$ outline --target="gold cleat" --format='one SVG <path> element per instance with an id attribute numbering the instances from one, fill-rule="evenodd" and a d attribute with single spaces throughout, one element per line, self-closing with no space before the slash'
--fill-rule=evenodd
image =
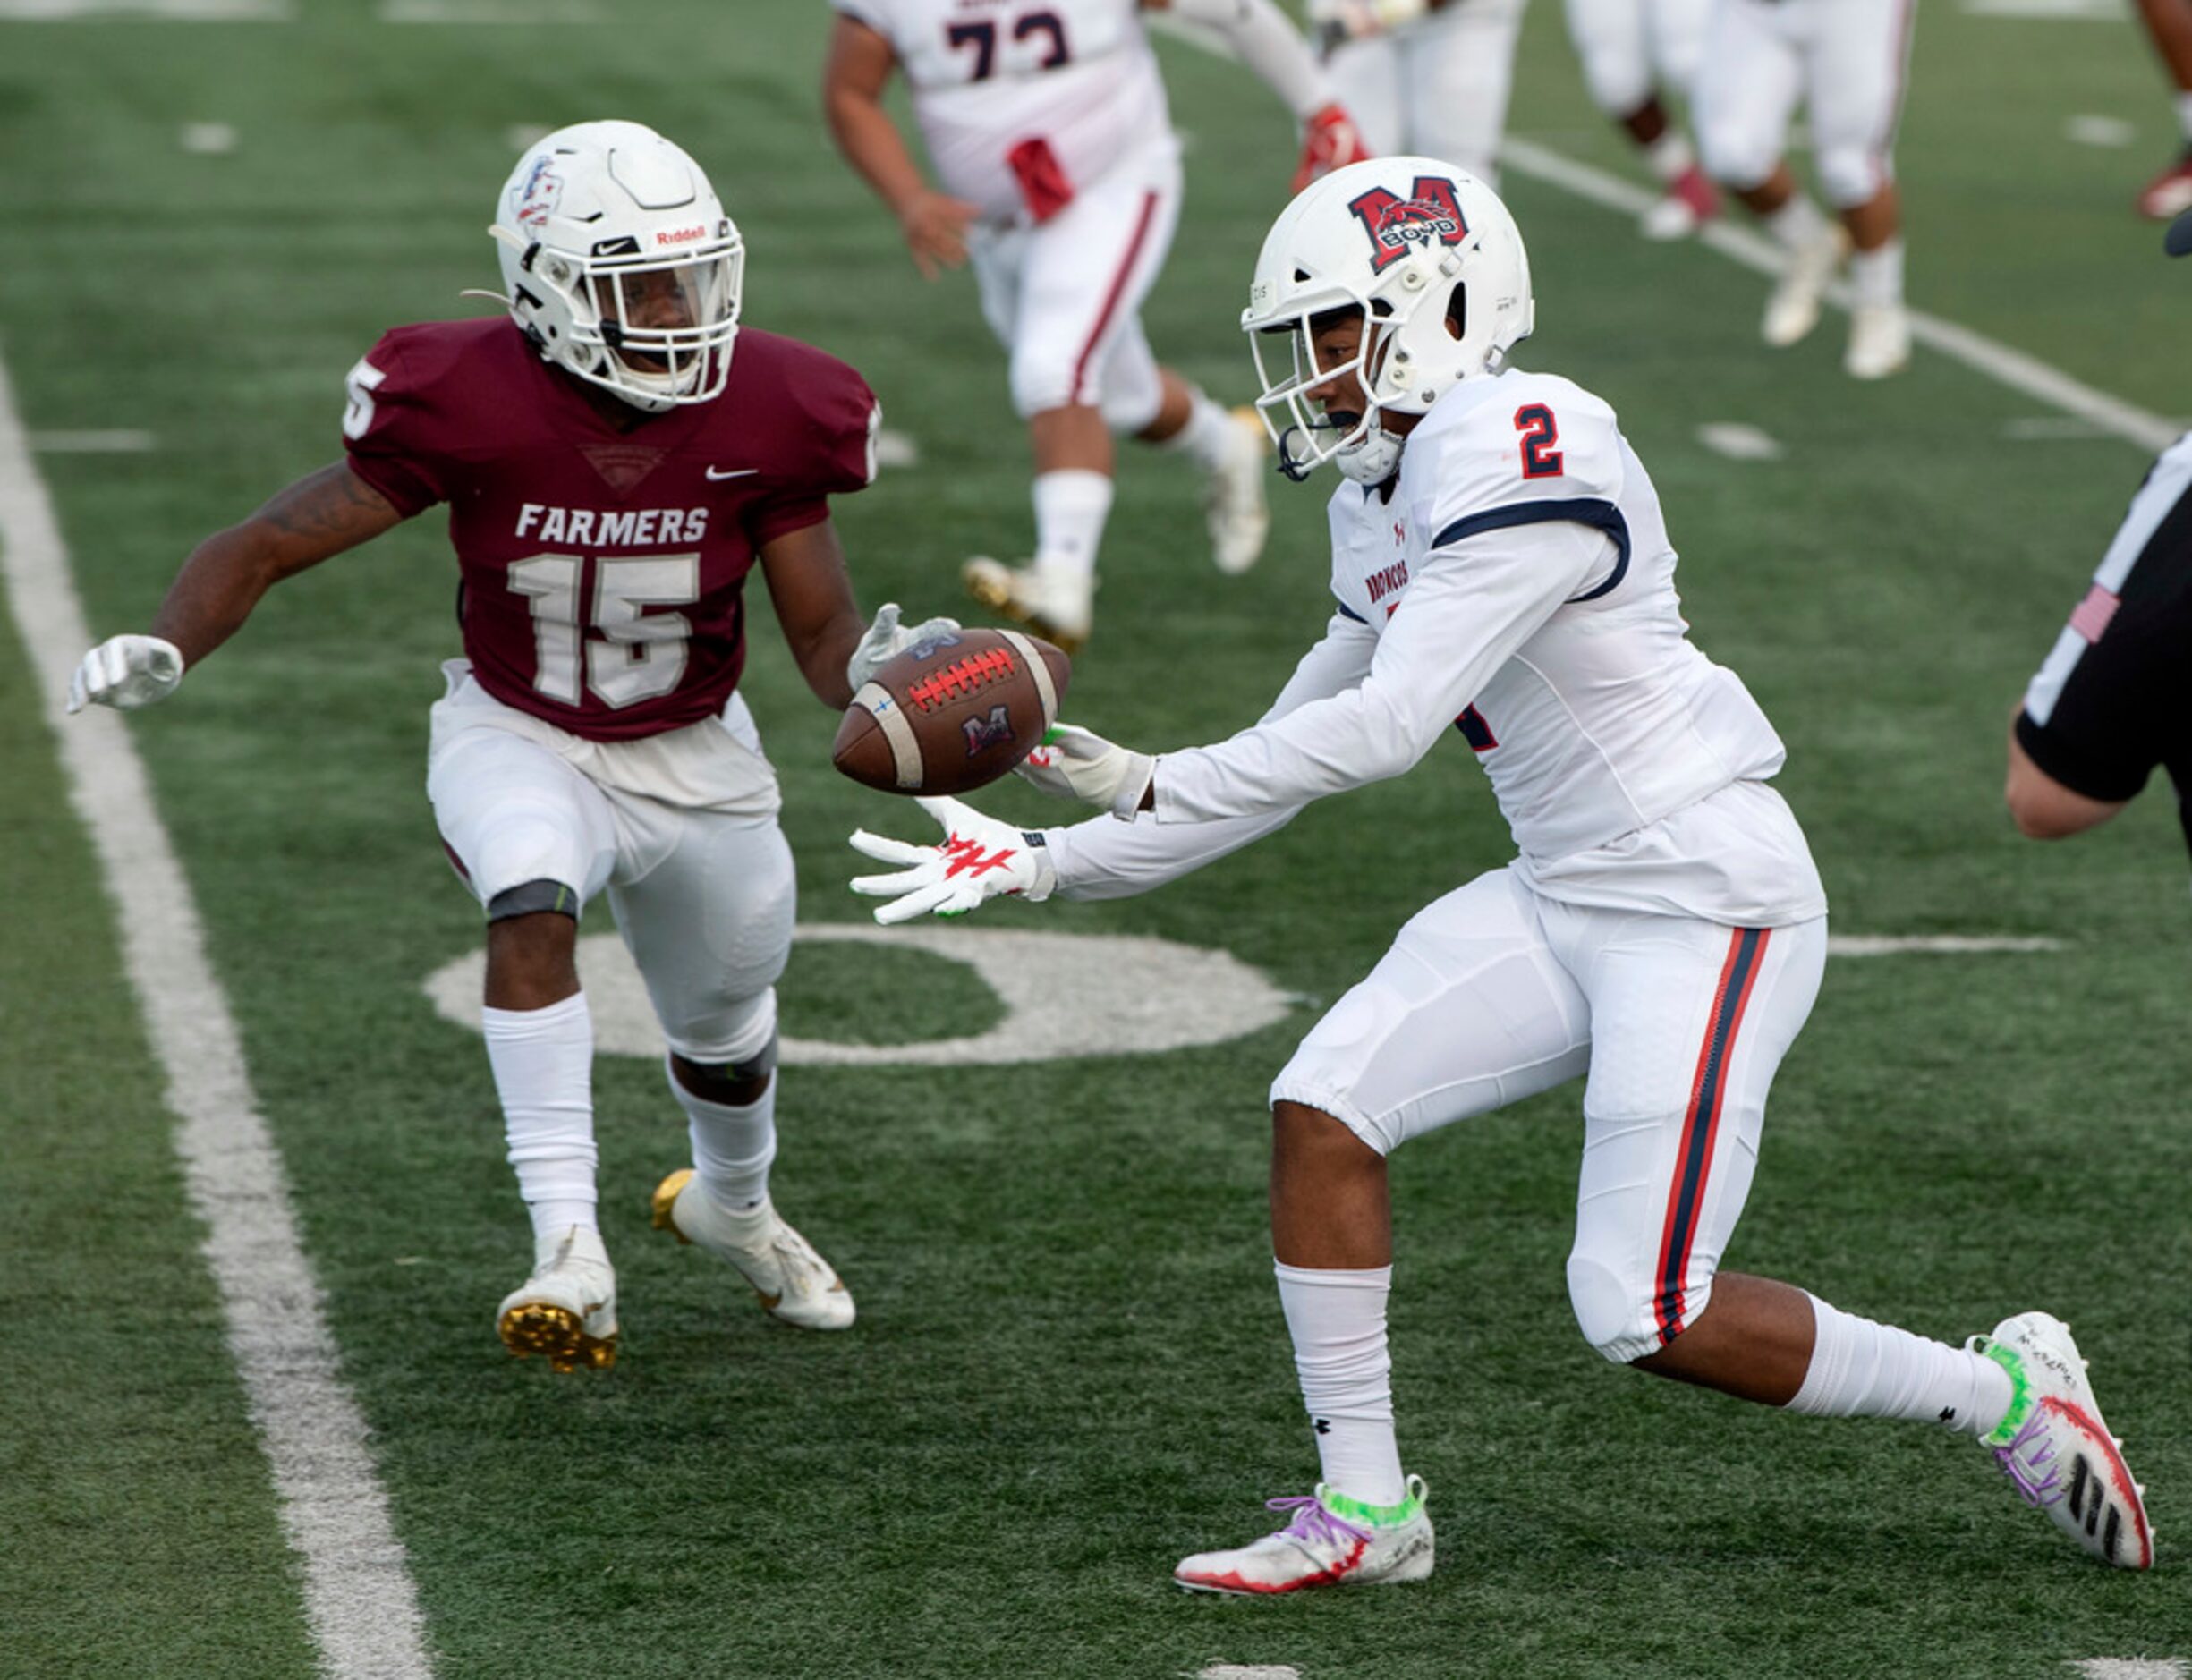
<path id="1" fill-rule="evenodd" d="M 618 1337 L 615 1275 L 598 1232 L 572 1228 L 559 1237 L 537 1243 L 534 1275 L 503 1301 L 497 1313 L 497 1335 L 514 1357 L 545 1356 L 555 1371 L 565 1374 L 582 1369 L 607 1370 L 616 1364 Z"/>
<path id="2" fill-rule="evenodd" d="M 671 1173 L 656 1187 L 650 1202 L 653 1228 L 671 1233 L 683 1244 L 699 1245 L 729 1262 L 752 1289 L 764 1311 L 781 1321 L 806 1329 L 834 1330 L 848 1328 L 856 1315 L 852 1297 L 834 1270 L 766 1200 L 750 1213 L 728 1213 L 712 1201 L 690 1167 Z"/>
<path id="3" fill-rule="evenodd" d="M 1070 655 L 1077 654 L 1085 644 L 1091 632 L 1093 579 L 1083 573 L 1033 567 L 1012 568 L 987 556 L 974 556 L 963 564 L 962 580 L 970 596 L 981 606 L 1033 632 Z"/>

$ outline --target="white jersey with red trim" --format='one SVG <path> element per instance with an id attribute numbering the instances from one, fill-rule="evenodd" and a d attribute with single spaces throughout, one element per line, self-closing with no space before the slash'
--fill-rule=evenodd
<path id="1" fill-rule="evenodd" d="M 907 80 L 932 165 L 946 191 L 979 205 L 986 218 L 1002 221 L 1030 209 L 1038 218 L 1054 212 L 1051 198 L 1059 185 L 1069 192 L 1088 187 L 1125 159 L 1174 144 L 1162 81 L 1134 0 L 831 0 L 836 10 L 879 32 L 889 41 Z M 1031 147 L 1046 148 L 1058 178 L 1049 178 Z"/>
<path id="2" fill-rule="evenodd" d="M 1562 378 L 1515 371 L 1465 384 L 1438 401 L 1407 440 L 1396 482 L 1375 488 L 1344 483 L 1330 502 L 1334 591 L 1342 616 L 1368 627 L 1356 680 L 1216 745 L 1163 756 L 1154 779 L 1160 824 L 1251 818 L 1406 771 L 1457 725 L 1483 762 L 1520 853 L 1517 870 L 1540 891 L 1565 902 L 1691 915 L 1734 925 L 1778 926 L 1824 913 L 1824 895 L 1799 827 L 1767 781 L 1783 763 L 1783 744 L 1739 679 L 1689 642 L 1672 578 L 1676 562 L 1654 488 L 1603 402 Z"/>

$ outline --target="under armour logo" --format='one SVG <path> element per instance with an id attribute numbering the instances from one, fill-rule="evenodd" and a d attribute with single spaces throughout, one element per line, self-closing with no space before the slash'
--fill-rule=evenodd
<path id="1" fill-rule="evenodd" d="M 1313 1421 L 1314 1431 L 1321 1436 L 1330 1434 L 1331 1425 L 1329 1420 L 1322 1418 L 1314 1418 Z"/>
<path id="2" fill-rule="evenodd" d="M 1943 1408 L 1939 1415 L 1938 1421 L 1943 1424 L 1953 1424 L 1958 1417 L 1957 1410 L 1953 1405 Z"/>

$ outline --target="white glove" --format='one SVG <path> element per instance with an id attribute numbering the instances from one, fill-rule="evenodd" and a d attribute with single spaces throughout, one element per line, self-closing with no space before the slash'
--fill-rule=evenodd
<path id="1" fill-rule="evenodd" d="M 89 702 L 132 710 L 164 699 L 178 685 L 185 669 L 183 656 L 174 645 L 160 638 L 123 633 L 111 638 L 85 654 L 72 678 L 65 710 L 73 715 Z"/>
<path id="2" fill-rule="evenodd" d="M 948 798 L 921 798 L 915 802 L 944 827 L 947 838 L 938 845 L 916 845 L 857 829 L 849 843 L 866 856 L 888 863 L 912 866 L 898 873 L 855 878 L 849 883 L 854 893 L 891 900 L 873 912 L 875 921 L 888 926 L 930 913 L 948 917 L 964 914 L 996 895 L 1017 895 L 1037 903 L 1050 896 L 1057 878 L 1042 838 L 988 818 L 961 802 Z"/>
<path id="3" fill-rule="evenodd" d="M 877 669 L 901 652 L 919 643 L 960 631 L 960 622 L 947 617 L 933 617 L 913 628 L 900 627 L 900 607 L 896 603 L 887 603 L 880 608 L 847 661 L 846 675 L 849 684 L 856 692 L 872 678 Z"/>
<path id="4" fill-rule="evenodd" d="M 1015 768 L 1015 772 L 1043 793 L 1054 797 L 1079 800 L 1102 810 L 1129 815 L 1138 806 L 1153 772 L 1153 758 L 1122 748 L 1086 729 L 1061 723 L 1047 732 L 1042 742 Z"/>

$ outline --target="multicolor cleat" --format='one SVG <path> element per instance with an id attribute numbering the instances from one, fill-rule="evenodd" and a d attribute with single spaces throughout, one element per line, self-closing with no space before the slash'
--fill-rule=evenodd
<path id="1" fill-rule="evenodd" d="M 1224 461 L 1210 476 L 1203 498 L 1206 522 L 1215 567 L 1227 576 L 1243 574 L 1255 564 L 1265 547 L 1270 522 L 1266 494 L 1270 445 L 1262 423 L 1253 408 L 1242 407 L 1229 411 L 1228 448 Z"/>
<path id="2" fill-rule="evenodd" d="M 1321 1483 L 1313 1495 L 1267 1500 L 1269 1509 L 1292 1514 L 1286 1527 L 1240 1549 L 1191 1555 L 1176 1566 L 1175 1582 L 1188 1590 L 1242 1596 L 1286 1593 L 1317 1587 L 1400 1582 L 1428 1578 L 1434 1565 L 1434 1533 L 1424 1506 L 1425 1488 L 1421 1477 L 1409 1477 L 1404 1501 L 1393 1507 L 1375 1508 L 1333 1493 Z"/>
<path id="3" fill-rule="evenodd" d="M 2092 1394 L 2082 1359 L 2065 1323 L 2035 1311 L 2004 1319 L 1990 1336 L 1973 1336 L 1966 1345 L 2001 1364 L 2012 1384 L 2012 1403 L 2001 1423 L 1983 1439 L 2025 1501 L 2045 1511 L 2056 1525 L 2093 1556 L 2116 1567 L 2144 1570 L 2153 1565 L 2154 1537 L 2144 1506 L 2144 1489 L 2134 1481 L 2121 1454 L 2122 1442 L 2111 1434 Z"/>
<path id="4" fill-rule="evenodd" d="M 855 1317 L 854 1300 L 834 1270 L 805 1238 L 781 1218 L 769 1201 L 747 1214 L 726 1211 L 711 1200 L 691 1167 L 667 1175 L 653 1192 L 651 1210 L 653 1227 L 673 1233 L 681 1243 L 699 1245 L 729 1261 L 752 1287 L 764 1310 L 777 1319 L 803 1329 L 834 1330 L 849 1328 Z"/>
<path id="5" fill-rule="evenodd" d="M 1070 655 L 1077 653 L 1087 641 L 1092 626 L 1092 597 L 1096 582 L 1091 574 L 1056 565 L 1013 568 L 988 556 L 975 556 L 964 563 L 961 579 L 970 596 L 981 606 L 1044 638 Z"/>
<path id="6" fill-rule="evenodd" d="M 567 1373 L 582 1369 L 610 1369 L 616 1362 L 618 1338 L 615 1275 L 599 1232 L 572 1226 L 559 1236 L 537 1242 L 534 1271 L 523 1285 L 506 1297 L 497 1311 L 497 1333 L 514 1357 L 545 1356 L 556 1372 Z"/>

